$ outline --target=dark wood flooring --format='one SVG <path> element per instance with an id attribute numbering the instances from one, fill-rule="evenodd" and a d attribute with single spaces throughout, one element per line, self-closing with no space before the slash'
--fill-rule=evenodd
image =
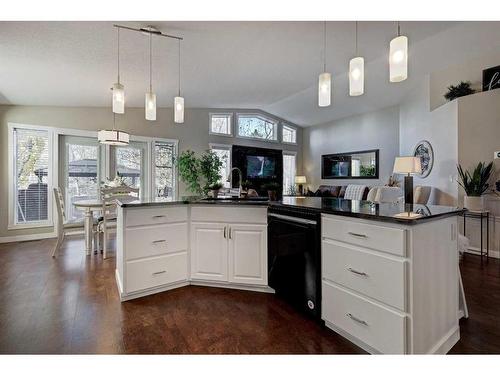
<path id="1" fill-rule="evenodd" d="M 273 295 L 261 293 L 215 288 L 189 286 L 123 303 L 119 301 L 114 275 L 115 264 L 114 257 L 103 261 L 101 256 L 85 257 L 83 250 L 83 239 L 75 236 L 65 241 L 58 260 L 48 256 L 55 240 L 44 240 L 0 245 L 0 353 L 269 353 L 363 353 L 360 349 L 330 330 L 302 316 Z M 482 269 L 477 257 L 469 255 L 461 266 L 470 310 L 470 318 L 461 322 L 461 341 L 453 348 L 452 353 L 500 353 L 500 264 L 494 260 Z"/>

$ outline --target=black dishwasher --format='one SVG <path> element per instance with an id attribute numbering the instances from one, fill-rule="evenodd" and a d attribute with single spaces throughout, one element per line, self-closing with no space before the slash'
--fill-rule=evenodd
<path id="1" fill-rule="evenodd" d="M 286 300 L 292 305 L 315 319 L 321 320 L 321 217 L 319 211 L 302 207 L 296 207 L 277 205 L 271 205 L 268 210 L 268 278 L 269 286 L 275 290 L 276 295 Z"/>

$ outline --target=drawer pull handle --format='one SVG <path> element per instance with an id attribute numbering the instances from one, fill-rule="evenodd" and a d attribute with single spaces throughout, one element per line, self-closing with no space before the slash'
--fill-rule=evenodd
<path id="1" fill-rule="evenodd" d="M 367 322 L 356 317 L 349 313 L 348 313 L 345 315 L 354 321 L 358 323 L 363 325 L 368 326 L 368 323 Z"/>
<path id="2" fill-rule="evenodd" d="M 166 270 L 162 270 L 162 271 L 153 272 L 152 275 L 157 275 L 161 274 L 166 273 Z"/>
<path id="3" fill-rule="evenodd" d="M 161 240 L 156 240 L 152 242 L 153 244 L 162 243 L 166 242 L 167 241 L 163 239 Z"/>
<path id="4" fill-rule="evenodd" d="M 348 232 L 349 235 L 360 238 L 367 238 L 368 236 L 364 234 L 361 234 L 353 232 Z"/>
<path id="5" fill-rule="evenodd" d="M 167 216 L 163 215 L 154 215 L 156 216 L 152 216 L 153 219 L 160 218 L 164 218 Z"/>
<path id="6" fill-rule="evenodd" d="M 360 271 L 358 271 L 350 267 L 346 269 L 352 273 L 362 276 L 364 276 L 368 277 L 368 274 L 364 272 Z"/>

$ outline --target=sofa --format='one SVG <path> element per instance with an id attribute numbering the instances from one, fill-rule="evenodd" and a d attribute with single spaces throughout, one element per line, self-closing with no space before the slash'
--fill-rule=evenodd
<path id="1" fill-rule="evenodd" d="M 348 185 L 320 185 L 318 189 L 314 192 L 308 189 L 305 196 L 322 197 L 344 198 Z M 366 200 L 370 189 L 368 186 L 363 186 L 362 189 L 363 189 L 362 196 L 362 200 Z"/>

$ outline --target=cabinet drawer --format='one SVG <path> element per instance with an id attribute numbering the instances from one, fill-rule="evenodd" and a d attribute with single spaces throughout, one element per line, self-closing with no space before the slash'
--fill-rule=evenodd
<path id="1" fill-rule="evenodd" d="M 161 255 L 163 254 L 187 250 L 188 246 L 188 232 L 187 223 L 174 223 L 155 226 L 143 227 L 137 227 L 127 228 L 125 232 L 126 260 Z"/>
<path id="2" fill-rule="evenodd" d="M 126 209 L 126 220 L 125 224 L 127 227 L 149 225 L 170 223 L 174 222 L 187 221 L 187 206 L 174 206 L 170 207 L 154 207 L 146 208 Z"/>
<path id="3" fill-rule="evenodd" d="M 399 314 L 362 298 L 352 293 L 342 289 L 327 282 L 323 281 L 322 286 L 322 303 L 323 319 L 329 322 L 379 352 L 387 354 L 405 354 L 406 330 L 406 318 L 403 314 Z"/>
<path id="4" fill-rule="evenodd" d="M 191 206 L 191 221 L 196 222 L 214 222 L 258 224 L 257 223 L 267 224 L 267 207 L 255 207 L 241 206 L 235 205 L 238 207 L 216 207 L 204 205 Z"/>
<path id="5" fill-rule="evenodd" d="M 378 255 L 371 251 L 365 250 L 341 243 L 326 240 L 322 240 L 322 277 L 330 280 L 380 301 L 388 304 L 401 310 L 405 310 L 405 263 L 404 258 L 394 259 Z"/>
<path id="6" fill-rule="evenodd" d="M 187 280 L 187 253 L 177 253 L 151 258 L 127 262 L 126 277 L 126 287 L 127 293 L 133 292 L 181 281 Z"/>
<path id="7" fill-rule="evenodd" d="M 402 256 L 406 256 L 406 231 L 402 229 L 388 227 L 372 224 L 368 224 L 346 219 L 342 220 L 327 216 L 323 216 L 322 221 L 322 237 L 327 238 L 382 251 Z"/>

